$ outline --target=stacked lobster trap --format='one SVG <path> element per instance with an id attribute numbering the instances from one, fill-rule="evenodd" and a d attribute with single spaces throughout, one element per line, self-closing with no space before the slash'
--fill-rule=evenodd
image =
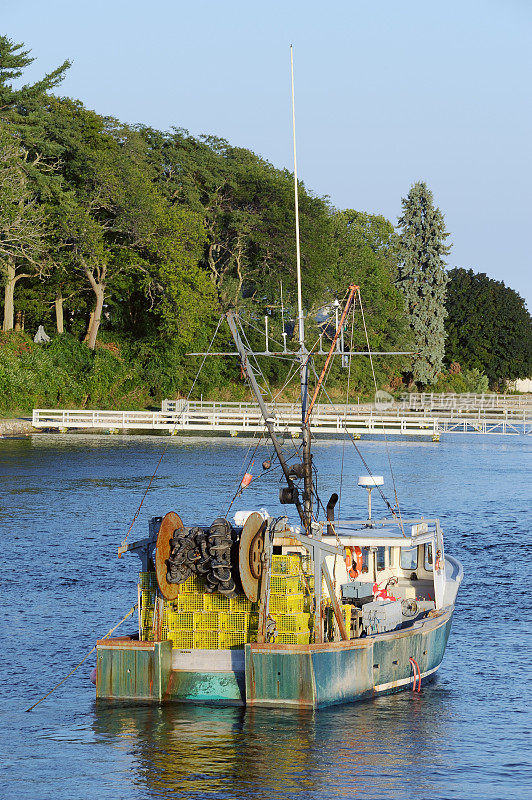
<path id="1" fill-rule="evenodd" d="M 286 644 L 305 644 L 310 642 L 314 624 L 311 603 L 313 579 L 311 573 L 312 563 L 308 557 L 297 554 L 273 555 L 270 582 L 269 614 L 275 625 L 271 638 L 277 643 Z"/>
<path id="2" fill-rule="evenodd" d="M 164 600 L 162 614 L 161 639 L 172 641 L 174 647 L 180 649 L 242 649 L 246 644 L 257 640 L 259 616 L 259 603 L 250 601 L 242 591 L 230 597 L 217 592 L 208 591 L 208 583 L 203 576 L 191 575 L 181 585 L 177 600 Z M 313 641 L 314 619 L 312 598 L 314 581 L 312 560 L 302 554 L 272 555 L 267 640 L 281 644 L 306 644 Z M 155 608 L 157 585 L 156 572 L 139 572 L 138 594 L 139 602 L 139 638 L 144 641 L 153 641 Z M 326 631 L 334 632 L 335 624 L 331 608 L 324 606 Z M 342 606 L 345 623 L 349 631 L 351 606 Z"/>
<path id="3" fill-rule="evenodd" d="M 205 579 L 200 576 L 192 575 L 181 584 L 179 596 L 173 601 L 164 600 L 162 616 L 161 639 L 172 641 L 174 647 L 181 649 L 226 649 L 243 648 L 246 642 L 256 640 L 258 625 L 258 603 L 253 603 L 242 593 L 230 598 L 222 594 L 207 592 Z M 139 577 L 139 632 L 141 640 L 150 641 L 155 637 L 153 627 L 156 593 L 156 572 L 140 572 Z"/>
<path id="4" fill-rule="evenodd" d="M 192 574 L 181 585 L 177 600 L 163 602 L 161 639 L 170 639 L 175 647 L 181 649 L 239 649 L 249 642 L 256 641 L 259 617 L 259 604 L 251 602 L 242 592 L 231 597 L 209 590 L 204 577 Z M 310 642 L 313 623 L 310 601 L 313 579 L 310 573 L 312 565 L 307 558 L 296 555 L 273 555 L 270 586 L 270 640 L 282 643 L 306 643 Z M 154 623 L 157 581 L 155 572 L 140 572 L 138 586 L 139 608 L 139 638 L 144 641 L 152 641 L 154 637 Z"/>

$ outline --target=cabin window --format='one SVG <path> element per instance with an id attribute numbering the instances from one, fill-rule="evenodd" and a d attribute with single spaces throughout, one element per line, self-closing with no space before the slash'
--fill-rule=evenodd
<path id="1" fill-rule="evenodd" d="M 388 548 L 382 547 L 377 547 L 376 554 L 376 565 L 377 571 L 381 571 L 385 569 L 386 565 L 386 549 Z"/>
<path id="2" fill-rule="evenodd" d="M 401 557 L 400 561 L 401 569 L 409 571 L 417 569 L 418 561 L 418 547 L 412 547 L 410 548 L 401 548 Z"/>
<path id="3" fill-rule="evenodd" d="M 426 571 L 433 572 L 433 560 L 432 545 L 428 543 L 425 547 L 425 562 L 424 566 Z"/>

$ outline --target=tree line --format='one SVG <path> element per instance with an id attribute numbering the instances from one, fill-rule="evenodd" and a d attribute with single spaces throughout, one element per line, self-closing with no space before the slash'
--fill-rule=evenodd
<path id="1" fill-rule="evenodd" d="M 40 326 L 63 337 L 56 353 L 79 352 L 80 341 L 95 355 L 102 348 L 134 368 L 129 382 L 144 381 L 150 397 L 186 390 L 198 365 L 185 354 L 207 347 L 222 310 L 237 306 L 255 323 L 268 316 L 271 335 L 281 340 L 286 320 L 294 319 L 296 295 L 293 176 L 250 151 L 211 136 L 194 137 L 181 127 L 162 132 L 145 125 L 128 125 L 85 108 L 82 102 L 55 94 L 70 65 L 68 60 L 33 84 L 23 84 L 25 70 L 34 61 L 28 48 L 0 35 L 0 269 L 3 285 L 3 354 L 20 352 L 5 342 L 21 330 L 33 332 Z M 479 356 L 478 338 L 483 336 L 480 323 L 468 336 L 462 323 L 471 307 L 463 277 L 446 272 L 447 239 L 443 217 L 425 184 L 414 184 L 404 202 L 398 230 L 384 217 L 353 210 L 339 210 L 300 183 L 298 188 L 301 232 L 304 304 L 310 320 L 344 293 L 350 282 L 360 284 L 366 307 L 373 350 L 415 350 L 415 358 L 379 365 L 381 381 L 393 388 L 401 379 L 432 385 L 450 361 L 486 372 L 493 383 L 530 369 L 530 356 L 519 351 L 515 367 L 500 357 L 492 368 L 490 338 Z M 215 358 L 209 365 L 208 385 L 222 387 L 240 378 L 234 364 Z M 521 300 L 518 331 L 510 331 L 501 351 L 511 358 L 526 325 L 530 351 L 530 318 Z M 353 379 L 363 389 L 369 385 L 368 365 L 356 363 Z M 282 381 L 287 368 L 279 361 L 265 366 L 271 381 Z M 513 309 L 509 288 L 502 287 L 505 309 Z M 353 346 L 363 346 L 362 328 L 356 330 Z M 255 324 L 250 335 L 259 345 L 262 335 Z M 454 299 L 445 309 L 446 294 Z"/>

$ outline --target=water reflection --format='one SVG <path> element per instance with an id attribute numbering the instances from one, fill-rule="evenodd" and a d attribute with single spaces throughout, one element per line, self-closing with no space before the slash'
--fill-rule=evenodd
<path id="1" fill-rule="evenodd" d="M 95 705 L 94 730 L 96 738 L 128 751 L 135 769 L 134 782 L 148 797 L 225 798 L 267 798 L 276 797 L 353 798 L 363 794 L 372 798 L 429 797 L 437 795 L 438 776 L 445 767 L 445 751 L 452 727 L 445 711 L 445 693 L 436 686 L 427 689 L 419 696 L 406 693 L 356 705 L 325 710 L 316 713 L 281 710 L 222 708 L 179 705 L 153 706 Z"/>

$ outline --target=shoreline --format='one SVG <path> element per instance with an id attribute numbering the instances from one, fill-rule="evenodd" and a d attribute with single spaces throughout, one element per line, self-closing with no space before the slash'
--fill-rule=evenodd
<path id="1" fill-rule="evenodd" d="M 12 418 L 10 419 L 0 419 L 0 438 L 7 438 L 15 436 L 29 435 L 38 431 L 34 428 L 32 424 L 31 418 Z"/>

